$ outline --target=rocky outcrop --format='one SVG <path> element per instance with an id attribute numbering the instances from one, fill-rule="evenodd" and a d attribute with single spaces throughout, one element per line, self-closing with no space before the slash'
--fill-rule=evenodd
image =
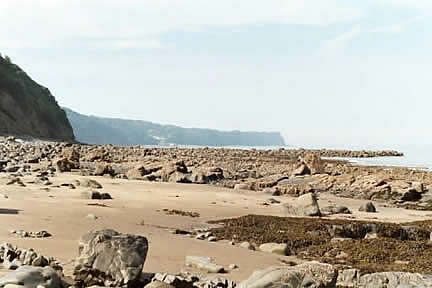
<path id="1" fill-rule="evenodd" d="M 308 193 L 296 199 L 295 203 L 291 204 L 287 204 L 285 205 L 286 211 L 288 215 L 305 216 L 321 216 L 321 212 L 318 203 L 317 199 L 316 194 L 312 193 Z"/>
<path id="2" fill-rule="evenodd" d="M 47 139 L 65 141 L 74 141 L 74 133 L 65 112 L 62 110 L 48 89 L 38 84 L 29 77 L 21 68 L 0 56 L 0 135 L 28 136 L 40 139 Z"/>
<path id="3" fill-rule="evenodd" d="M 330 265 L 316 262 L 310 262 L 301 265 L 290 267 L 272 267 L 254 272 L 250 278 L 239 284 L 238 288 L 286 288 L 309 287 L 331 288 L 335 287 L 338 275 L 337 270 Z"/>
<path id="4" fill-rule="evenodd" d="M 74 275 L 74 280 L 81 286 L 87 286 L 98 285 L 114 287 L 119 287 L 123 285 L 127 285 L 131 288 L 135 282 L 139 280 L 147 254 L 148 248 L 148 242 L 146 238 L 141 236 L 121 234 L 113 230 L 103 230 L 88 233 L 82 236 L 79 243 L 79 257 L 75 260 Z"/>

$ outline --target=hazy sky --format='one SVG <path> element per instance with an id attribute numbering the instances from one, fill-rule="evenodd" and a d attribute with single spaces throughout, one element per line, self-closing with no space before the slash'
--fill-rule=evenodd
<path id="1" fill-rule="evenodd" d="M 308 146 L 346 146 L 351 145 L 392 147 L 399 144 L 432 144 L 431 114 L 432 106 L 432 0 L 422 0 L 180 0 L 0 0 L 0 53 L 8 55 L 35 79 L 50 89 L 60 104 L 85 114 L 145 120 L 191 127 L 203 127 L 231 130 L 281 131 L 288 144 Z"/>

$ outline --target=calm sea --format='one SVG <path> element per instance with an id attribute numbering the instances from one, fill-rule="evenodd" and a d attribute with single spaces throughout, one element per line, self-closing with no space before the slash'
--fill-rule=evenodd
<path id="1" fill-rule="evenodd" d="M 426 169 L 432 171 L 432 147 L 424 145 L 393 145 L 389 147 L 369 146 L 365 146 L 361 148 L 352 146 L 340 147 L 314 147 L 274 146 L 259 147 L 253 146 L 242 146 L 216 147 L 217 148 L 246 149 L 269 150 L 282 148 L 287 149 L 296 149 L 300 148 L 311 149 L 335 149 L 358 150 L 396 150 L 404 153 L 404 157 L 386 157 L 364 158 L 354 158 L 338 157 L 333 159 L 347 160 L 355 164 L 373 166 L 389 166 L 406 167 L 422 169 Z M 177 146 L 166 146 L 170 147 L 199 148 L 204 148 L 200 146 Z"/>

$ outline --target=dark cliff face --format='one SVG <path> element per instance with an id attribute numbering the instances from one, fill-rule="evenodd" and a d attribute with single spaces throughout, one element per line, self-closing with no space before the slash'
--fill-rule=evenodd
<path id="1" fill-rule="evenodd" d="M 86 116 L 65 108 L 68 117 L 73 127 L 77 140 L 84 143 L 93 144 L 110 144 L 123 146 L 138 145 L 164 145 L 168 144 L 210 146 L 285 146 L 284 138 L 277 132 L 251 132 L 229 131 L 221 131 L 206 129 L 183 128 L 170 125 L 162 125 L 146 121 L 139 121 Z"/>
<path id="2" fill-rule="evenodd" d="M 48 89 L 38 84 L 34 81 L 21 69 L 16 65 L 5 59 L 0 56 L 0 135 L 28 136 L 43 139 L 62 141 L 74 141 L 74 136 L 73 131 L 64 111 L 60 107 Z"/>

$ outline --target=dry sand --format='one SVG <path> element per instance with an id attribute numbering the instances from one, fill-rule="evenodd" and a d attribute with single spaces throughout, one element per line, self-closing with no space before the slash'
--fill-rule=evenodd
<path id="1" fill-rule="evenodd" d="M 185 255 L 211 256 L 216 263 L 224 265 L 237 264 L 240 268 L 223 276 L 237 281 L 247 278 L 254 270 L 280 264 L 280 259 L 299 261 L 298 259 L 253 251 L 230 245 L 227 240 L 214 243 L 194 239 L 187 236 L 175 235 L 170 231 L 177 228 L 188 230 L 199 227 L 206 227 L 209 220 L 235 217 L 251 214 L 286 216 L 282 205 L 295 199 L 288 197 L 276 197 L 282 204 L 261 205 L 272 196 L 266 194 L 248 191 L 238 191 L 205 185 L 154 183 L 113 179 L 102 177 L 89 177 L 104 185 L 101 191 L 110 193 L 114 200 L 97 201 L 82 199 L 80 194 L 89 188 L 70 189 L 66 187 L 43 190 L 41 185 L 28 184 L 24 187 L 4 185 L 5 181 L 0 181 L 0 194 L 7 195 L 7 199 L 0 196 L 0 239 L 23 248 L 33 248 L 44 255 L 54 257 L 65 264 L 66 274 L 71 272 L 70 260 L 77 256 L 77 241 L 81 235 L 90 230 L 109 228 L 125 233 L 145 235 L 149 240 L 149 254 L 143 270 L 150 272 L 163 272 L 176 273 L 187 270 L 184 265 Z M 336 217 L 391 222 L 403 222 L 432 219 L 430 212 L 415 211 L 386 207 L 382 204 L 376 204 L 379 213 L 370 214 L 358 212 L 359 207 L 365 200 L 343 199 L 331 195 L 321 194 L 320 205 L 341 204 L 350 208 L 352 215 Z M 54 237 L 43 239 L 23 239 L 10 234 L 10 230 L 22 230 L 32 232 L 47 230 Z M 80 176 L 67 173 L 51 178 L 55 185 L 70 183 L 76 179 L 84 179 Z M 198 218 L 164 214 L 163 208 L 197 212 L 202 216 Z M 103 203 L 110 207 L 88 206 L 91 203 Z M 87 214 L 93 214 L 100 218 L 96 220 L 88 219 Z M 24 177 L 22 181 L 26 182 L 34 179 Z"/>

